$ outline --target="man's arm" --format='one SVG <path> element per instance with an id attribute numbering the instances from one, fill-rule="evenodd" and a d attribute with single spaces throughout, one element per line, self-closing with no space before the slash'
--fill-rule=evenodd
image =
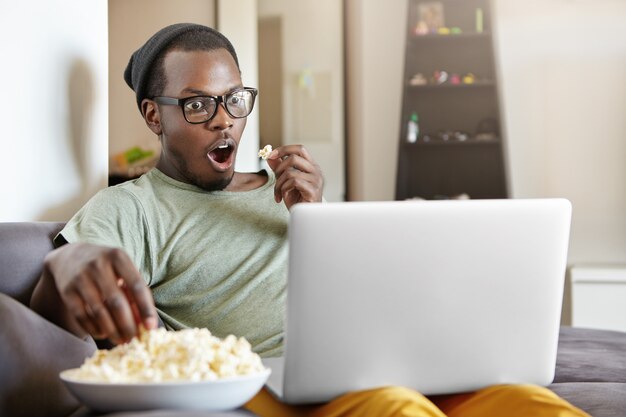
<path id="1" fill-rule="evenodd" d="M 97 339 L 108 338 L 115 344 L 128 340 L 138 333 L 138 323 L 149 329 L 157 327 L 157 315 L 151 293 L 127 254 L 123 250 L 85 243 L 69 243 L 51 252 L 46 256 L 42 275 L 33 293 L 30 304 L 32 309 L 61 327 L 82 338 L 90 335 Z"/>

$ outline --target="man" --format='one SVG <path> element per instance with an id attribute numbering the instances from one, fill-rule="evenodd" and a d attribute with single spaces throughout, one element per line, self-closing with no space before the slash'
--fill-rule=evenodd
<path id="1" fill-rule="evenodd" d="M 156 327 L 159 317 L 167 328 L 207 327 L 218 336 L 233 334 L 246 337 L 261 356 L 281 355 L 286 276 L 286 237 L 289 209 L 294 203 L 321 202 L 323 182 L 320 168 L 301 145 L 283 146 L 274 150 L 268 160 L 271 172 L 235 173 L 234 163 L 247 115 L 252 111 L 257 90 L 243 86 L 235 50 L 223 35 L 205 26 L 178 23 L 160 30 L 132 55 L 124 77 L 136 94 L 138 107 L 149 129 L 159 137 L 163 149 L 155 169 L 138 179 L 100 192 L 70 220 L 56 240 L 62 246 L 47 256 L 43 273 L 30 302 L 35 311 L 79 337 L 108 339 L 117 344 L 128 340 L 137 333 L 139 323 L 150 329 Z M 392 387 L 348 394 L 319 407 L 294 407 L 281 404 L 263 390 L 246 407 L 260 415 L 371 416 L 500 416 L 586 416 L 545 388 L 530 386 L 494 386 L 474 393 L 427 399 L 412 390 Z"/>

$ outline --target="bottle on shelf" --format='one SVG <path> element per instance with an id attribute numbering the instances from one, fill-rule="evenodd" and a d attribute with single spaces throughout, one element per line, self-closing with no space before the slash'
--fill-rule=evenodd
<path id="1" fill-rule="evenodd" d="M 419 133 L 418 116 L 417 112 L 413 112 L 410 117 L 408 122 L 407 137 L 407 142 L 412 143 L 418 142 L 417 141 Z"/>
<path id="2" fill-rule="evenodd" d="M 480 8 L 476 8 L 476 28 L 475 28 L 477 33 L 483 33 L 484 26 L 483 25 L 483 12 L 482 8 L 478 7 Z"/>

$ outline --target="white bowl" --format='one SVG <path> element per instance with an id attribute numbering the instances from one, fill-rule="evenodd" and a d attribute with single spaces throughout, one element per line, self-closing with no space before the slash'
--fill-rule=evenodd
<path id="1" fill-rule="evenodd" d="M 232 410 L 242 406 L 256 394 L 263 387 L 271 372 L 269 368 L 258 374 L 219 379 L 215 381 L 182 382 L 144 383 L 103 383 L 87 382 L 71 378 L 71 373 L 75 370 L 67 370 L 60 373 L 60 377 L 74 396 L 85 405 L 93 410 L 106 412 L 121 411 L 134 411 L 156 409 L 188 409 L 214 411 Z"/>

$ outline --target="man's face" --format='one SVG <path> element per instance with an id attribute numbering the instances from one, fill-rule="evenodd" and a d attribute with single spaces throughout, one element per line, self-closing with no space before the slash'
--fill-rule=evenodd
<path id="1" fill-rule="evenodd" d="M 158 105 L 161 128 L 162 153 L 157 167 L 167 175 L 182 182 L 193 184 L 209 191 L 224 189 L 233 178 L 236 153 L 246 122 L 246 118 L 236 119 L 231 117 L 220 103 L 214 117 L 206 123 L 191 124 L 186 121 L 180 106 L 170 105 Z M 184 51 L 176 50 L 168 52 L 164 61 L 166 84 L 162 96 L 181 98 L 203 95 L 221 96 L 243 86 L 238 68 L 232 56 L 224 48 L 211 51 Z"/>

